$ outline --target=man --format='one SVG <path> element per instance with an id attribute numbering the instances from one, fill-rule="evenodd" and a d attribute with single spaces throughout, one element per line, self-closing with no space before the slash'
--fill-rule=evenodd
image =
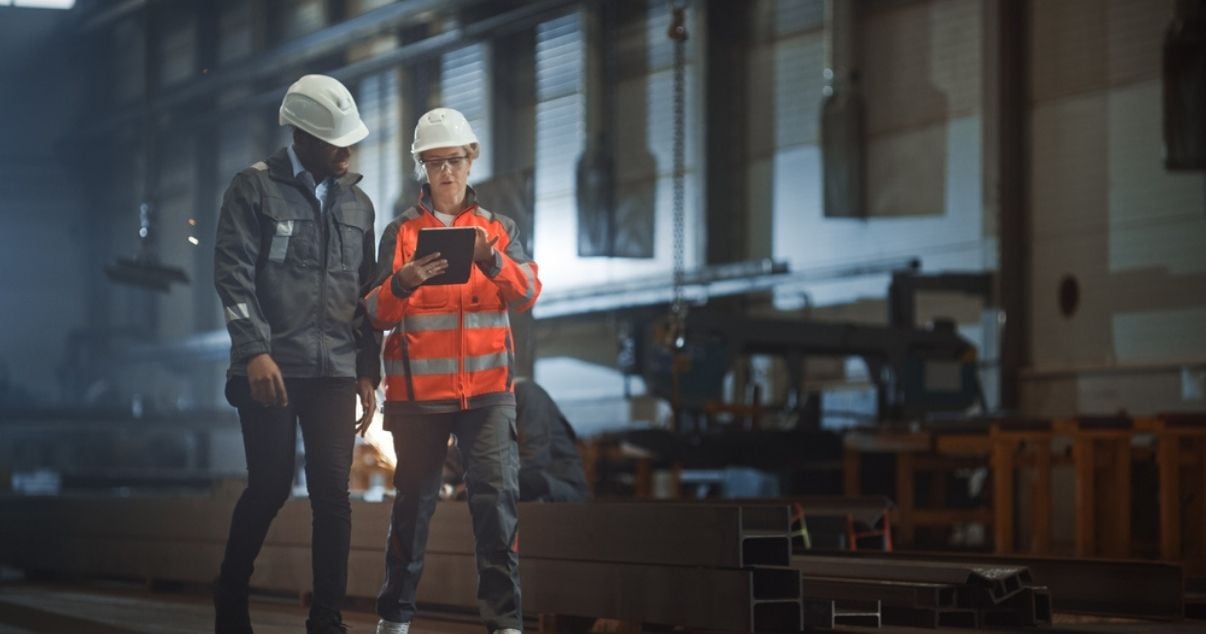
<path id="1" fill-rule="evenodd" d="M 522 378 L 515 381 L 514 386 L 520 467 L 518 476 L 520 501 L 575 502 L 587 502 L 590 496 L 583 466 L 576 444 L 576 436 L 570 424 L 546 390 L 534 381 Z M 448 490 L 461 500 L 464 469 L 459 450 L 451 446 L 444 467 L 444 479 Z"/>
<path id="2" fill-rule="evenodd" d="M 232 344 L 226 396 L 240 414 L 249 480 L 235 508 L 215 594 L 215 632 L 251 633 L 247 591 L 253 567 L 271 522 L 292 490 L 296 429 L 300 423 L 305 451 L 305 472 L 312 510 L 313 597 L 306 631 L 323 634 L 342 632 L 341 606 L 346 590 L 350 527 L 348 484 L 356 427 L 355 408 L 358 395 L 367 418 L 377 409 L 374 392 L 380 380 L 380 337 L 368 327 L 361 298 L 370 286 L 375 269 L 374 206 L 356 184 L 362 177 L 348 171 L 352 147 L 369 134 L 346 87 L 331 77 L 307 74 L 289 87 L 279 110 L 279 124 L 293 126 L 293 143 L 236 175 L 225 194 L 220 214 L 215 252 L 215 284 L 221 299 Z"/>
<path id="3" fill-rule="evenodd" d="M 589 500 L 589 491 L 581 458 L 576 445 L 576 435 L 566 418 L 546 390 L 534 381 L 521 378 L 515 385 L 520 464 L 519 480 L 521 501 L 584 502 Z"/>

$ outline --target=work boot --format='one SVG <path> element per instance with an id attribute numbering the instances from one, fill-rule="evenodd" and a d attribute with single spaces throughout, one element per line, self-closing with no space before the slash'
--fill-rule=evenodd
<path id="1" fill-rule="evenodd" d="M 409 634 L 410 623 L 399 623 L 380 619 L 376 629 L 376 634 Z"/>
<path id="2" fill-rule="evenodd" d="M 342 623 L 341 617 L 336 617 L 325 616 L 323 617 L 311 618 L 306 621 L 307 634 L 347 634 L 348 630 L 346 625 Z"/>
<path id="3" fill-rule="evenodd" d="M 253 634 L 249 611 L 248 600 L 246 593 L 233 592 L 222 588 L 220 584 L 215 587 L 213 598 L 215 611 L 214 634 Z"/>

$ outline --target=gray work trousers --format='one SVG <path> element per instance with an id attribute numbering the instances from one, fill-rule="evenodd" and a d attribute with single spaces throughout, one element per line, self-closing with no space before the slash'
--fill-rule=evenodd
<path id="1" fill-rule="evenodd" d="M 475 534 L 478 578 L 477 596 L 480 616 L 489 630 L 508 628 L 523 629 L 517 545 L 518 455 L 514 405 L 486 407 L 447 414 L 411 415 L 389 421 L 398 461 L 394 479 L 397 495 L 394 502 L 387 545 L 385 581 L 377 601 L 377 613 L 386 620 L 407 623 L 414 619 L 416 594 L 423 567 L 429 524 L 437 503 L 449 434 L 455 434 L 465 464 L 467 496 Z"/>

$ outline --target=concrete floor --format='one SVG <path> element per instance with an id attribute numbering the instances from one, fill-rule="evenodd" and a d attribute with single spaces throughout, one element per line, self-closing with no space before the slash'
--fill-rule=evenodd
<path id="1" fill-rule="evenodd" d="M 0 583 L 0 634 L 209 634 L 213 632 L 211 603 L 208 597 L 198 593 L 172 592 L 155 592 L 127 585 L 105 584 L 76 585 L 21 582 Z M 306 611 L 298 602 L 257 597 L 252 603 L 253 625 L 257 634 L 299 634 L 305 632 Z M 481 634 L 482 628 L 475 620 L 451 616 L 418 618 L 412 631 L 445 634 Z M 371 633 L 375 630 L 376 616 L 368 612 L 347 611 L 344 616 L 353 634 Z"/>
<path id="2" fill-rule="evenodd" d="M 198 592 L 153 592 L 142 587 L 125 584 L 91 583 L 87 584 L 39 583 L 21 580 L 0 582 L 0 634 L 209 634 L 212 630 L 212 609 L 208 597 Z M 1204 634 L 1206 622 L 1157 623 L 1056 615 L 1056 625 L 1050 628 L 1021 630 L 1032 634 L 1054 632 L 1065 634 L 1125 634 L 1154 632 L 1160 634 Z M 251 606 L 256 634 L 299 634 L 303 632 L 306 612 L 296 601 L 258 597 Z M 429 615 L 417 620 L 412 630 L 415 634 L 480 634 L 483 630 L 473 617 L 458 615 Z M 349 610 L 344 614 L 352 634 L 372 633 L 377 619 L 365 605 L 363 611 Z M 623 624 L 599 621 L 594 631 L 634 631 Z M 884 627 L 877 632 L 907 632 L 915 634 L 935 631 L 910 628 Z M 942 628 L 941 632 L 950 634 L 985 631 Z M 873 631 L 865 628 L 843 628 L 839 631 L 867 633 Z"/>

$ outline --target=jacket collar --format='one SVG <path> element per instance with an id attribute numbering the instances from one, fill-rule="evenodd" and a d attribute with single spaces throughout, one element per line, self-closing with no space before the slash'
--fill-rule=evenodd
<path id="1" fill-rule="evenodd" d="M 276 180 L 288 183 L 301 185 L 302 183 L 296 177 L 287 147 L 282 147 L 274 153 L 266 160 L 269 175 Z M 344 175 L 334 180 L 340 188 L 347 188 L 356 184 L 363 178 L 361 174 L 349 171 Z"/>
<path id="2" fill-rule="evenodd" d="M 431 198 L 430 184 L 424 183 L 421 188 L 419 195 L 418 205 L 420 209 L 429 213 L 434 210 L 434 205 Z M 462 209 L 457 211 L 454 215 L 459 215 L 465 211 L 471 210 L 477 206 L 476 193 L 473 187 L 467 185 L 464 204 Z"/>

